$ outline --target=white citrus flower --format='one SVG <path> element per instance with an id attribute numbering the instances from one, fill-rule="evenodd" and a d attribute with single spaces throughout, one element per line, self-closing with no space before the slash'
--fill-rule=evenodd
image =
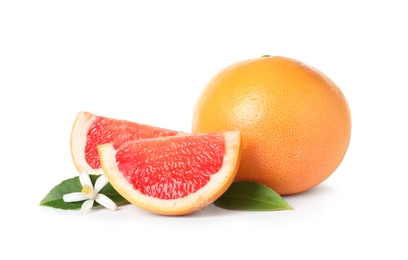
<path id="1" fill-rule="evenodd" d="M 102 174 L 96 181 L 94 188 L 89 175 L 87 172 L 84 172 L 79 175 L 79 179 L 82 186 L 81 192 L 75 192 L 63 195 L 64 202 L 73 202 L 84 201 L 81 208 L 81 213 L 86 213 L 90 211 L 93 206 L 95 200 L 101 205 L 111 210 L 116 210 L 117 206 L 110 198 L 103 194 L 99 194 L 99 192 L 108 182 L 106 176 Z"/>

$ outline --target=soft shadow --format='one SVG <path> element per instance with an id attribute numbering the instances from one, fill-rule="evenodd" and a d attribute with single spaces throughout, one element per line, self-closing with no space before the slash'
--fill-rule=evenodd
<path id="1" fill-rule="evenodd" d="M 334 193 L 334 189 L 333 186 L 326 184 L 321 184 L 311 189 L 301 193 L 290 195 L 281 196 L 287 203 L 295 209 L 301 209 L 305 210 L 309 208 L 315 208 L 321 206 Z"/>
<path id="2" fill-rule="evenodd" d="M 331 185 L 325 184 L 323 183 L 307 191 L 301 193 L 290 195 L 286 195 L 282 196 L 284 199 L 289 198 L 289 199 L 293 198 L 297 198 L 301 197 L 303 198 L 314 197 L 319 196 L 319 197 L 323 196 L 327 196 L 328 194 L 333 193 L 333 189 Z"/>
<path id="3" fill-rule="evenodd" d="M 189 215 L 190 217 L 197 218 L 206 217 L 204 218 L 212 217 L 229 216 L 234 214 L 234 211 L 225 209 L 218 207 L 213 204 L 211 204 L 205 208 L 194 213 Z"/>
<path id="4" fill-rule="evenodd" d="M 200 210 L 193 213 L 187 215 L 175 216 L 167 216 L 165 217 L 174 218 L 187 219 L 206 218 L 212 217 L 229 216 L 235 213 L 234 212 L 234 211 L 223 209 L 218 207 L 213 204 L 210 205 Z"/>
<path id="5" fill-rule="evenodd" d="M 124 215 L 129 216 L 129 211 L 131 211 L 133 218 L 133 214 L 137 214 L 139 218 L 144 218 L 144 217 L 152 219 L 161 219 L 166 218 L 173 219 L 171 218 L 180 219 L 186 219 L 207 218 L 212 217 L 229 216 L 235 213 L 234 211 L 223 209 L 216 206 L 212 204 L 202 209 L 193 213 L 186 215 L 175 216 L 167 215 L 163 215 L 150 212 L 136 207 L 132 205 L 124 206 L 117 210 L 122 212 Z"/>

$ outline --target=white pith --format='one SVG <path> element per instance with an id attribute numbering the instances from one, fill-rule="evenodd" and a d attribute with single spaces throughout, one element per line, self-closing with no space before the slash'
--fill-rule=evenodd
<path id="1" fill-rule="evenodd" d="M 230 131 L 223 133 L 225 138 L 226 152 L 224 156 L 222 167 L 218 172 L 211 175 L 210 180 L 206 185 L 196 192 L 181 198 L 165 200 L 152 197 L 143 194 L 139 191 L 134 189 L 132 184 L 129 183 L 118 169 L 115 157 L 116 151 L 111 144 L 98 145 L 98 149 L 103 169 L 108 179 L 114 188 L 124 197 L 132 203 L 140 207 L 159 214 L 178 215 L 190 213 L 198 210 L 210 204 L 220 196 L 227 189 L 234 179 L 238 168 L 239 160 L 241 135 L 239 131 Z M 178 138 L 177 136 L 172 138 Z"/>
<path id="2" fill-rule="evenodd" d="M 103 169 L 101 168 L 97 169 L 93 169 L 86 161 L 85 156 L 85 149 L 88 131 L 95 120 L 96 116 L 90 113 L 86 112 L 79 112 L 75 122 L 74 123 L 73 128 L 71 132 L 71 139 L 70 143 L 71 149 L 71 154 L 76 167 L 79 173 L 83 172 L 87 172 L 89 174 L 103 174 Z"/>

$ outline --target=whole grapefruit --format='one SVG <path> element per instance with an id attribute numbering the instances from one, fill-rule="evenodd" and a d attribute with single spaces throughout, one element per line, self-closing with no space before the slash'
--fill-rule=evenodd
<path id="1" fill-rule="evenodd" d="M 207 133 L 231 130 L 240 130 L 242 134 L 242 158 L 235 181 L 244 180 L 258 182 L 268 186 L 281 195 L 296 194 L 313 188 L 329 177 L 338 167 L 344 158 L 350 142 L 351 132 L 351 116 L 348 103 L 342 91 L 336 84 L 320 71 L 304 63 L 290 58 L 277 56 L 262 56 L 262 57 L 238 62 L 223 69 L 211 79 L 200 95 L 195 106 L 192 125 L 192 133 Z"/>

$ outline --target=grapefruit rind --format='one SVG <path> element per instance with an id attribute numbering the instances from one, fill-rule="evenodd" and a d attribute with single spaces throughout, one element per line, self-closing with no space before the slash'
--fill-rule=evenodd
<path id="1" fill-rule="evenodd" d="M 79 173 L 86 172 L 89 174 L 103 174 L 103 169 L 101 168 L 95 169 L 90 166 L 86 161 L 85 156 L 84 158 L 86 144 L 87 140 L 87 135 L 92 124 L 96 120 L 97 116 L 92 114 L 88 112 L 79 112 L 75 121 L 72 128 L 70 142 L 71 153 L 74 164 L 76 168 Z"/>
<path id="2" fill-rule="evenodd" d="M 165 200 L 145 195 L 139 191 L 134 189 L 132 184 L 128 182 L 121 172 L 119 171 L 115 157 L 117 151 L 114 148 L 112 144 L 108 144 L 98 145 L 98 150 L 101 160 L 102 169 L 111 184 L 116 190 L 120 194 L 131 203 L 141 208 L 157 214 L 168 215 L 184 215 L 192 213 L 201 209 L 207 206 L 220 197 L 228 188 L 232 183 L 237 173 L 241 157 L 241 131 L 228 131 L 223 133 L 225 140 L 225 153 L 222 166 L 218 172 L 211 175 L 210 180 L 205 186 L 193 193 L 181 198 Z M 182 138 L 182 136 L 174 136 L 173 138 Z"/>

